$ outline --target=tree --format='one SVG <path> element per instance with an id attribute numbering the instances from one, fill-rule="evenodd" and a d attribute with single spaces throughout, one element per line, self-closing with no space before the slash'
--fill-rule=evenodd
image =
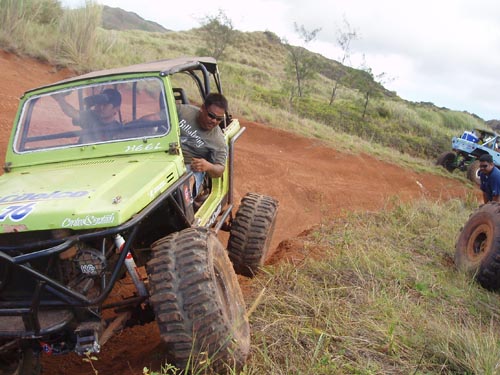
<path id="1" fill-rule="evenodd" d="M 201 22 L 201 29 L 204 41 L 206 46 L 197 52 L 201 55 L 206 54 L 213 57 L 218 60 L 223 57 L 223 55 L 227 47 L 233 43 L 236 35 L 236 33 L 233 27 L 232 20 L 227 16 L 223 10 L 219 9 L 218 14 L 214 16 L 212 15 L 206 16 Z"/>
<path id="2" fill-rule="evenodd" d="M 340 58 L 341 65 L 345 65 L 346 63 L 350 63 L 351 47 L 351 43 L 359 37 L 356 30 L 352 28 L 348 22 L 344 17 L 344 27 L 337 30 L 337 43 L 342 50 L 342 54 Z M 332 90 L 329 105 L 332 105 L 336 97 L 337 90 L 340 83 L 343 77 L 343 73 L 340 69 L 334 74 L 335 80 L 335 84 Z"/>
<path id="3" fill-rule="evenodd" d="M 320 28 L 310 31 L 306 30 L 302 24 L 300 27 L 295 22 L 294 24 L 295 30 L 304 43 L 304 47 L 292 46 L 285 41 L 285 46 L 288 51 L 288 58 L 285 70 L 287 74 L 295 84 L 291 84 L 289 88 L 290 96 L 290 102 L 295 96 L 302 97 L 304 94 L 305 88 L 307 81 L 313 78 L 316 72 L 316 65 L 314 57 L 305 47 L 309 43 L 315 39 L 317 34 L 321 30 Z"/>
<path id="4" fill-rule="evenodd" d="M 361 69 L 369 74 L 372 79 L 366 86 L 364 89 L 364 101 L 362 118 L 365 118 L 370 98 L 381 94 L 379 88 L 383 88 L 383 85 L 393 81 L 394 79 L 385 72 L 379 73 L 381 74 L 374 75 L 371 68 L 366 65 L 365 61 L 365 57 L 363 55 L 363 63 Z"/>

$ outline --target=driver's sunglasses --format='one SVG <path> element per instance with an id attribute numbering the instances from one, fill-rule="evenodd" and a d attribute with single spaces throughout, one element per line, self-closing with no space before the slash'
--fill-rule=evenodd
<path id="1" fill-rule="evenodd" d="M 215 114 L 207 110 L 206 112 L 207 112 L 208 117 L 214 120 L 220 121 L 224 120 L 225 116 L 224 115 L 220 116 L 218 116 Z"/>
<path id="2" fill-rule="evenodd" d="M 480 169 L 484 169 L 488 168 L 489 165 L 487 164 L 480 164 L 479 167 Z"/>

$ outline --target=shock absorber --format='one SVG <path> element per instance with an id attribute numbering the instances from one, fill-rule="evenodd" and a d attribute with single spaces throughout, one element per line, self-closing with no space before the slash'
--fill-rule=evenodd
<path id="1" fill-rule="evenodd" d="M 132 280 L 137 289 L 140 296 L 147 296 L 148 294 L 146 287 L 138 272 L 136 264 L 130 251 L 128 251 L 125 260 L 125 265 Z M 125 239 L 119 234 L 115 234 L 115 245 L 118 251 L 121 252 L 125 244 Z"/>

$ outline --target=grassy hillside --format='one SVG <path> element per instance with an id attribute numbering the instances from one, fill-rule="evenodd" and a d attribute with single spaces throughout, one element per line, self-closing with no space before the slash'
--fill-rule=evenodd
<path id="1" fill-rule="evenodd" d="M 286 88 L 292 84 L 285 71 L 288 54 L 287 46 L 270 31 L 246 33 L 236 31 L 236 37 L 220 61 L 220 66 L 225 92 L 230 99 L 233 112 L 248 119 L 295 131 L 333 143 L 340 148 L 352 148 L 352 143 L 359 144 L 356 140 L 346 147 L 343 140 L 353 137 L 365 145 L 387 148 L 386 155 L 394 154 L 393 159 L 399 159 L 401 153 L 433 162 L 440 153 L 449 150 L 451 137 L 473 127 L 487 127 L 483 120 L 471 114 L 437 107 L 429 103 L 416 103 L 405 101 L 375 82 L 369 73 L 348 67 L 320 55 L 307 52 L 317 67 L 318 73 L 311 81 L 307 95 L 291 100 Z M 102 28 L 103 14 L 101 7 L 88 2 L 86 8 L 73 10 L 57 8 L 57 0 L 34 0 L 23 2 L 0 0 L 0 39 L 0 47 L 39 58 L 59 66 L 67 66 L 78 72 L 186 55 L 196 55 L 205 46 L 203 28 L 182 32 L 151 32 L 136 30 L 109 30 Z M 52 8 L 47 14 L 62 14 L 58 17 L 40 16 L 42 12 L 26 11 L 29 3 L 33 7 L 50 4 Z M 335 102 L 329 106 L 329 101 L 336 77 L 341 77 Z M 122 12 L 113 11 L 114 18 L 121 18 L 118 28 L 126 28 L 122 23 L 127 21 Z M 371 95 L 365 112 L 365 102 L 368 91 Z M 110 8 L 106 8 L 105 19 L 110 17 Z M 364 145 L 356 151 L 364 151 Z"/>
<path id="2" fill-rule="evenodd" d="M 456 272 L 453 263 L 453 249 L 456 234 L 472 208 L 462 201 L 451 201 L 441 205 L 424 200 L 407 205 L 396 203 L 394 208 L 376 213 L 351 214 L 346 218 L 320 225 L 308 236 L 303 238 L 299 248 L 301 257 L 294 253 L 295 261 L 268 268 L 266 274 L 259 276 L 255 285 L 255 299 L 261 292 L 259 307 L 252 316 L 253 339 L 254 345 L 249 374 L 499 374 L 500 356 L 499 298 L 497 294 L 485 292 L 467 276 Z"/>

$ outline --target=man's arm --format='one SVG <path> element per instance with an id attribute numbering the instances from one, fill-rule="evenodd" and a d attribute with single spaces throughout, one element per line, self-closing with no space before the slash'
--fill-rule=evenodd
<path id="1" fill-rule="evenodd" d="M 208 173 L 210 177 L 214 178 L 222 176 L 225 169 L 225 165 L 215 163 L 211 163 L 205 159 L 199 158 L 192 158 L 191 165 L 191 170 L 194 172 L 204 172 Z"/>
<path id="2" fill-rule="evenodd" d="M 79 120 L 79 111 L 73 107 L 73 106 L 66 102 L 65 95 L 61 94 L 57 94 L 53 95 L 53 97 L 57 102 L 64 113 L 68 116 L 75 120 Z"/>

